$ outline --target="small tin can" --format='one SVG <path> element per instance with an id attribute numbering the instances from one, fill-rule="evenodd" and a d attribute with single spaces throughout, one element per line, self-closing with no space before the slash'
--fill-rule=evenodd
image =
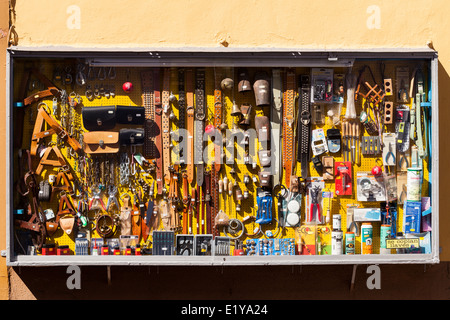
<path id="1" fill-rule="evenodd" d="M 43 255 L 56 255 L 56 253 L 55 244 L 45 244 L 42 246 L 41 253 Z"/>
<path id="2" fill-rule="evenodd" d="M 102 245 L 101 250 L 101 255 L 109 255 L 109 249 L 108 245 Z"/>
<path id="3" fill-rule="evenodd" d="M 70 249 L 68 245 L 61 245 L 63 246 L 58 246 L 57 251 L 57 255 L 69 255 L 70 253 Z"/>
<path id="4" fill-rule="evenodd" d="M 361 254 L 372 254 L 373 252 L 373 228 L 371 224 L 372 223 L 363 223 L 361 227 Z"/>
<path id="5" fill-rule="evenodd" d="M 141 249 L 139 244 L 136 244 L 134 251 L 134 254 L 137 255 L 141 255 Z"/>
<path id="6" fill-rule="evenodd" d="M 345 237 L 345 254 L 350 255 L 356 254 L 355 253 L 355 233 L 353 232 L 346 232 Z"/>
<path id="7" fill-rule="evenodd" d="M 342 244 L 343 240 L 343 232 L 340 230 L 335 230 L 331 232 L 332 246 L 332 255 L 341 255 L 343 252 Z"/>
<path id="8" fill-rule="evenodd" d="M 332 229 L 335 230 L 341 230 L 341 215 L 339 214 L 335 214 L 333 215 L 332 224 Z"/>
<path id="9" fill-rule="evenodd" d="M 388 239 L 391 231 L 391 225 L 384 224 L 386 225 L 381 225 L 380 232 L 380 254 L 390 254 L 391 252 L 391 250 L 386 248 L 386 239 Z"/>
<path id="10" fill-rule="evenodd" d="M 119 246 L 115 246 L 113 249 L 113 255 L 119 255 L 121 254 Z"/>
<path id="11" fill-rule="evenodd" d="M 125 251 L 125 255 L 132 255 L 132 253 L 131 246 L 127 245 Z"/>

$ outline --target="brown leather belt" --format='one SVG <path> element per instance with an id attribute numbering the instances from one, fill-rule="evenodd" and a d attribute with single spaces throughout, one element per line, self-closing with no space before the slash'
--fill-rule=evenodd
<path id="1" fill-rule="evenodd" d="M 178 130 L 186 129 L 186 104 L 185 81 L 185 71 L 183 67 L 178 70 L 178 87 L 179 91 L 178 104 L 178 109 L 179 113 L 178 118 Z M 186 154 L 186 141 L 187 137 L 183 136 L 184 137 L 180 137 L 179 143 L 181 142 L 184 147 L 179 150 L 179 154 L 180 164 L 184 166 L 186 162 L 185 156 Z"/>
<path id="2" fill-rule="evenodd" d="M 189 234 L 191 233 L 189 221 L 188 217 L 189 205 L 190 201 L 189 196 L 189 189 L 186 172 L 182 172 L 182 178 L 183 198 L 183 216 L 182 218 L 183 222 L 183 226 L 182 230 L 183 234 Z"/>
<path id="3" fill-rule="evenodd" d="M 155 159 L 155 140 L 153 127 L 155 124 L 155 108 L 154 103 L 153 80 L 153 70 L 146 70 L 141 73 L 142 98 L 142 102 L 145 110 L 145 119 L 146 119 L 144 128 L 145 132 L 145 141 L 143 147 L 143 156 L 148 159 Z"/>
<path id="4" fill-rule="evenodd" d="M 82 151 L 81 146 L 78 141 L 71 137 L 65 129 L 51 117 L 43 107 L 38 109 L 38 114 L 36 119 L 32 137 L 30 152 L 32 156 L 36 156 L 37 150 L 40 140 L 40 139 L 48 137 L 56 133 L 60 137 L 62 141 L 67 141 L 74 151 L 78 153 Z M 49 130 L 41 131 L 43 125 L 45 121 L 50 126 Z"/>
<path id="5" fill-rule="evenodd" d="M 177 210 L 178 196 L 179 198 L 178 191 L 178 165 L 174 165 L 176 166 L 170 168 L 170 175 L 171 173 L 169 188 L 169 192 L 168 196 L 170 213 L 170 228 L 173 230 L 177 230 L 179 227 L 179 216 Z"/>
<path id="6" fill-rule="evenodd" d="M 192 184 L 194 177 L 194 139 L 193 141 L 194 135 L 194 99 L 193 76 L 193 69 L 186 69 L 186 91 L 187 113 L 187 130 L 188 134 L 187 141 L 187 168 L 188 182 Z"/>
<path id="7" fill-rule="evenodd" d="M 45 98 L 52 96 L 58 96 L 59 94 L 59 90 L 55 87 L 51 87 L 51 88 L 41 91 L 38 92 L 31 95 L 24 99 L 24 105 L 26 106 L 34 103 L 37 102 L 42 99 Z"/>
<path id="8" fill-rule="evenodd" d="M 222 155 L 222 143 L 218 143 L 215 140 L 214 146 L 215 154 L 214 167 L 211 171 L 211 178 L 210 191 L 212 199 L 212 209 L 209 217 L 211 225 L 211 232 L 217 235 L 219 231 L 215 227 L 215 217 L 219 211 L 219 192 L 218 187 L 219 174 L 221 169 Z M 214 124 L 215 130 L 220 130 L 220 126 L 222 122 L 222 93 L 220 84 L 221 80 L 221 75 L 217 72 L 215 81 L 214 100 L 214 107 L 215 111 L 214 118 Z"/>
<path id="9" fill-rule="evenodd" d="M 169 100 L 170 92 L 170 72 L 169 68 L 164 69 L 163 79 L 162 102 L 163 110 L 161 122 L 162 137 L 163 157 L 163 168 L 164 180 L 166 184 L 169 184 L 171 180 L 170 165 L 171 165 L 170 132 L 170 122 L 169 118 L 170 110 L 170 104 Z"/>
<path id="10" fill-rule="evenodd" d="M 295 74 L 292 70 L 288 70 L 286 74 L 286 89 L 284 93 L 283 124 L 283 166 L 285 170 L 285 183 L 287 188 L 289 188 L 290 184 L 294 160 L 294 118 L 295 90 Z"/>
<path id="11" fill-rule="evenodd" d="M 39 251 L 41 249 L 46 237 L 45 221 L 40 220 L 42 216 L 45 220 L 45 215 L 43 215 L 39 202 L 38 197 L 39 188 L 36 179 L 36 175 L 32 168 L 31 154 L 29 150 L 23 150 L 19 155 L 19 169 L 21 174 L 20 179 L 17 185 L 17 191 L 24 197 L 31 195 L 33 202 L 28 204 L 28 213 L 29 219 L 25 220 L 15 220 L 14 222 L 17 227 L 35 232 L 34 233 L 33 241 Z M 22 173 L 26 167 L 28 172 Z"/>
<path id="12" fill-rule="evenodd" d="M 206 233 L 211 234 L 212 232 L 212 226 L 211 222 L 213 221 L 212 218 L 213 217 L 211 213 L 211 174 L 208 170 L 206 173 L 205 171 L 205 182 L 203 186 L 204 188 L 204 200 L 206 208 Z"/>
<path id="13" fill-rule="evenodd" d="M 155 126 L 156 130 L 155 141 L 156 153 L 155 151 L 156 167 L 156 174 L 157 190 L 157 194 L 160 195 L 163 193 L 164 186 L 163 167 L 162 142 L 162 115 L 163 111 L 161 103 L 160 82 L 160 68 L 156 68 L 154 75 L 154 93 L 155 115 Z"/>

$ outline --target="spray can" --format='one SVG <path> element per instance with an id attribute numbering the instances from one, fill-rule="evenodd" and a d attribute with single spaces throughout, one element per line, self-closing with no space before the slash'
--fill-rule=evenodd
<path id="1" fill-rule="evenodd" d="M 342 244 L 343 240 L 343 232 L 340 230 L 333 230 L 331 234 L 332 242 L 332 255 L 341 255 L 343 252 Z"/>
<path id="2" fill-rule="evenodd" d="M 391 252 L 391 250 L 386 248 L 386 239 L 388 239 L 391 231 L 391 225 L 384 224 L 386 225 L 381 225 L 380 232 L 380 254 L 390 254 Z"/>
<path id="3" fill-rule="evenodd" d="M 422 169 L 420 168 L 407 168 L 407 201 L 413 201 L 420 202 L 421 200 L 421 185 Z"/>
<path id="4" fill-rule="evenodd" d="M 346 232 L 345 239 L 345 254 L 350 255 L 356 254 L 355 253 L 355 233 L 353 232 Z"/>
<path id="5" fill-rule="evenodd" d="M 361 227 L 361 254 L 372 254 L 373 252 L 373 228 L 371 224 L 372 223 L 363 223 Z"/>

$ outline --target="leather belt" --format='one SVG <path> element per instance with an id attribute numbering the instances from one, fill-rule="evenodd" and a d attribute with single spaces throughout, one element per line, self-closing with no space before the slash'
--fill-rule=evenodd
<path id="1" fill-rule="evenodd" d="M 204 199 L 205 204 L 206 208 L 206 233 L 211 234 L 212 232 L 212 226 L 211 221 L 212 223 L 211 206 L 211 174 L 208 170 L 205 174 L 204 193 L 205 194 Z"/>
<path id="2" fill-rule="evenodd" d="M 39 164 L 36 170 L 36 175 L 40 175 L 45 166 L 60 167 L 67 171 L 68 171 L 68 165 L 66 161 L 58 147 L 55 145 L 47 148 L 42 156 L 39 161 Z M 49 157 L 52 152 L 56 155 L 56 159 L 55 160 L 51 159 L 49 159 Z"/>
<path id="3" fill-rule="evenodd" d="M 271 125 L 272 130 L 271 143 L 273 143 L 273 147 L 271 147 L 272 153 L 271 161 L 273 177 L 273 181 L 274 187 L 280 183 L 281 167 L 280 168 L 281 162 L 281 151 L 280 147 L 281 133 L 281 123 L 282 101 L 282 88 L 281 69 L 274 69 L 272 72 L 272 106 L 270 111 Z"/>
<path id="4" fill-rule="evenodd" d="M 164 180 L 166 184 L 169 184 L 171 180 L 170 165 L 171 165 L 170 132 L 170 122 L 169 118 L 170 112 L 170 104 L 169 100 L 170 92 L 170 72 L 169 68 L 165 68 L 163 74 L 163 78 L 162 101 L 162 106 L 163 110 L 161 120 L 161 127 L 163 154 L 163 170 Z"/>
<path id="5" fill-rule="evenodd" d="M 294 115 L 295 93 L 295 74 L 292 70 L 288 70 L 286 74 L 286 89 L 284 93 L 283 124 L 283 166 L 285 170 L 285 183 L 287 188 L 289 188 L 290 184 L 293 166 L 294 149 Z"/>
<path id="6" fill-rule="evenodd" d="M 308 172 L 310 153 L 310 142 L 311 136 L 310 132 L 311 128 L 310 99 L 310 80 L 308 75 L 302 75 L 301 78 L 300 100 L 299 113 L 297 127 L 298 140 L 297 161 L 301 163 L 301 178 L 306 179 Z"/>
<path id="7" fill-rule="evenodd" d="M 194 139 L 193 141 L 194 135 L 194 100 L 193 77 L 193 69 L 186 69 L 186 86 L 187 118 L 187 130 L 188 134 L 187 141 L 187 168 L 188 182 L 192 184 L 194 177 Z"/>
<path id="8" fill-rule="evenodd" d="M 182 230 L 183 234 L 190 234 L 192 233 L 191 226 L 189 222 L 188 216 L 190 200 L 189 195 L 189 189 L 186 172 L 182 172 L 182 178 L 183 198 L 182 200 L 183 204 L 183 219 L 182 217 L 183 222 L 183 226 Z"/>
<path id="9" fill-rule="evenodd" d="M 156 68 L 154 75 L 154 93 L 155 115 L 155 148 L 156 170 L 157 193 L 160 195 L 163 193 L 164 186 L 163 167 L 162 144 L 162 114 L 163 112 L 161 103 L 160 86 L 160 68 Z"/>
<path id="10" fill-rule="evenodd" d="M 197 199 L 196 203 L 195 210 L 197 213 L 197 234 L 198 234 L 202 233 L 203 227 L 205 223 L 205 222 L 203 219 L 202 213 L 201 209 L 203 201 L 202 197 L 200 197 L 200 190 L 204 189 L 198 185 L 197 184 L 196 196 L 197 194 Z"/>
<path id="11" fill-rule="evenodd" d="M 196 177 L 196 181 L 198 186 L 202 186 L 204 177 L 203 149 L 203 134 L 204 130 L 205 110 L 205 95 L 204 91 L 205 83 L 205 68 L 197 68 L 196 73 L 196 82 L 195 97 L 196 101 L 195 110 L 195 122 L 194 120 L 195 132 L 194 136 L 195 142 L 195 151 Z"/>
<path id="12" fill-rule="evenodd" d="M 38 198 L 39 188 L 36 179 L 36 174 L 33 172 L 32 167 L 31 153 L 27 150 L 23 150 L 19 155 L 19 169 L 21 172 L 20 181 L 17 187 L 17 191 L 23 196 L 32 195 L 32 204 L 28 202 L 28 213 L 29 219 L 25 220 L 20 220 L 18 219 L 14 221 L 15 225 L 20 228 L 29 230 L 34 232 L 33 242 L 40 251 L 45 240 L 46 235 L 45 222 L 45 215 L 43 215 Z M 27 172 L 23 174 L 24 168 L 28 168 Z M 44 220 L 40 220 L 42 216 Z M 24 187 L 20 186 L 22 183 Z"/>
<path id="13" fill-rule="evenodd" d="M 170 208 L 170 228 L 173 230 L 177 230 L 179 227 L 179 216 L 177 210 L 177 204 L 179 199 L 178 190 L 178 165 L 173 166 L 175 167 L 170 167 L 170 172 L 168 173 L 172 176 L 168 179 L 170 180 L 168 197 Z"/>
<path id="14" fill-rule="evenodd" d="M 153 71 L 149 70 L 141 72 L 142 97 L 142 101 L 145 111 L 145 119 L 146 119 L 144 128 L 145 132 L 145 139 L 143 147 L 143 156 L 146 158 L 155 158 L 155 139 L 153 129 L 155 118 L 154 94 L 153 91 Z"/>
<path id="15" fill-rule="evenodd" d="M 66 130 L 64 130 L 62 126 L 53 119 L 45 109 L 42 107 L 38 109 L 38 114 L 36 119 L 32 137 L 30 152 L 31 156 L 36 156 L 38 146 L 40 139 L 44 138 L 49 137 L 54 134 L 56 134 L 60 137 L 62 141 L 67 141 L 70 146 L 71 146 L 76 153 L 81 152 L 82 148 L 78 141 L 70 136 Z M 45 121 L 50 126 L 49 130 L 41 131 L 43 125 Z"/>
<path id="16" fill-rule="evenodd" d="M 210 191 L 212 199 L 212 208 L 211 212 L 209 216 L 211 225 L 211 231 L 218 235 L 218 231 L 215 227 L 215 217 L 219 211 L 219 192 L 218 187 L 219 173 L 221 169 L 222 155 L 222 149 L 223 145 L 215 140 L 214 147 L 215 152 L 214 167 L 211 171 L 211 180 Z M 214 124 L 215 130 L 220 130 L 220 126 L 222 122 L 222 93 L 220 84 L 221 80 L 221 76 L 219 72 L 217 75 L 216 73 L 214 96 Z"/>
<path id="17" fill-rule="evenodd" d="M 178 70 L 178 90 L 179 88 L 178 107 L 179 112 L 178 121 L 178 129 L 181 130 L 186 129 L 186 104 L 185 81 L 185 71 L 183 67 Z M 183 148 L 179 149 L 179 154 L 180 164 L 183 165 L 185 164 L 186 140 L 187 137 L 184 136 L 179 138 L 178 142 L 183 144 Z"/>
<path id="18" fill-rule="evenodd" d="M 51 96 L 58 96 L 59 92 L 59 90 L 55 87 L 51 87 L 51 88 L 35 93 L 24 99 L 24 105 L 26 106 L 34 103 L 44 98 Z"/>

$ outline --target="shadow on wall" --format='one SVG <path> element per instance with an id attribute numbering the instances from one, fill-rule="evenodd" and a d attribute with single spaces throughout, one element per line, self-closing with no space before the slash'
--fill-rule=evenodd
<path id="1" fill-rule="evenodd" d="M 450 154 L 450 149 L 448 146 L 450 134 L 450 110 L 448 107 L 450 104 L 450 97 L 448 93 L 450 86 L 450 77 L 447 71 L 440 61 L 439 62 L 438 71 L 439 91 L 439 159 L 444 159 L 439 162 L 439 204 L 440 212 L 439 219 L 440 231 L 439 244 L 442 249 L 440 256 L 440 261 L 450 261 L 450 238 L 447 232 L 442 232 L 450 229 L 450 218 L 448 214 L 445 214 L 450 205 L 450 199 L 448 196 L 448 191 L 450 187 L 450 173 L 447 167 Z"/>
<path id="2" fill-rule="evenodd" d="M 67 273 L 67 267 L 52 267 L 46 268 L 28 267 L 14 268 L 11 272 L 11 299 L 57 300 L 112 300 L 116 299 L 131 300 L 282 300 L 304 300 L 401 299 L 443 300 L 450 298 L 449 290 L 450 284 L 449 263 L 443 262 L 436 265 L 380 265 L 380 289 L 368 289 L 367 282 L 372 273 L 367 273 L 367 265 L 359 265 L 356 270 L 354 285 L 351 291 L 353 265 L 313 266 L 287 266 L 229 267 L 153 267 L 115 266 L 111 267 L 109 280 L 107 266 L 95 267 L 80 267 L 80 289 L 68 289 L 66 282 L 71 273 Z M 28 294 L 24 294 L 24 290 L 29 290 Z"/>

